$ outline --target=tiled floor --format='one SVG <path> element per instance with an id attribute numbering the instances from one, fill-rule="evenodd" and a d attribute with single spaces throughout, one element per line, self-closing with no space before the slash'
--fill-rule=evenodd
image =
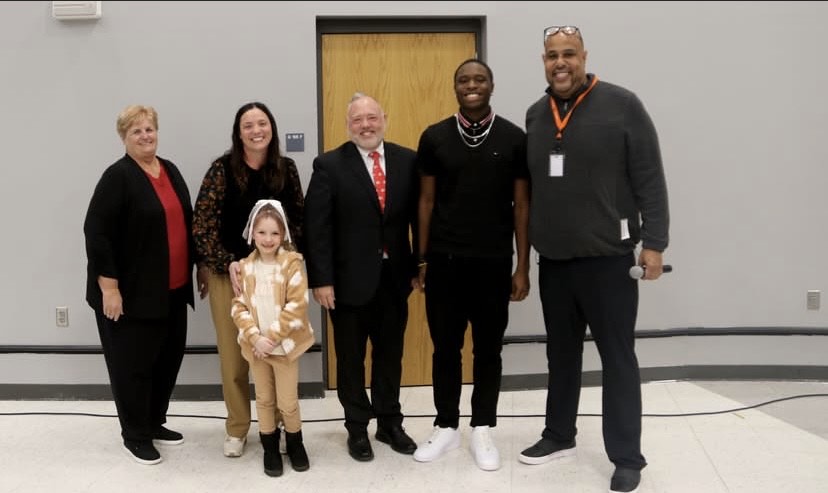
<path id="1" fill-rule="evenodd" d="M 117 419 L 96 414 L 115 416 L 112 402 L 62 401 L 0 401 L 0 492 L 199 492 L 430 492 L 607 492 L 612 468 L 603 451 L 600 418 L 586 415 L 600 413 L 600 388 L 585 388 L 582 394 L 577 456 L 532 467 L 516 462 L 517 453 L 537 439 L 542 428 L 545 391 L 502 392 L 499 407 L 500 420 L 493 434 L 504 460 L 501 470 L 487 473 L 477 469 L 468 450 L 468 418 L 462 419 L 463 446 L 435 463 L 422 464 L 392 451 L 387 445 L 372 440 L 376 459 L 370 463 L 357 463 L 347 455 L 339 403 L 331 392 L 325 399 L 302 399 L 305 441 L 311 461 L 311 470 L 298 474 L 286 466 L 285 476 L 271 479 L 262 473 L 262 455 L 254 424 L 245 456 L 229 460 L 221 454 L 224 408 L 221 402 L 172 402 L 168 426 L 185 434 L 185 444 L 160 449 L 165 461 L 155 466 L 143 466 L 131 460 L 121 451 Z M 724 492 L 756 493 L 771 492 L 815 493 L 828 491 L 828 397 L 792 399 L 762 407 L 717 414 L 703 413 L 736 409 L 775 399 L 804 394 L 828 394 L 828 383 L 766 382 L 662 382 L 643 385 L 644 419 L 643 450 L 650 464 L 644 471 L 639 493 Z M 430 434 L 433 411 L 430 387 L 402 389 L 407 431 L 419 442 Z M 461 411 L 468 414 L 469 388 L 464 388 Z M 663 418 L 658 414 L 695 414 Z"/>

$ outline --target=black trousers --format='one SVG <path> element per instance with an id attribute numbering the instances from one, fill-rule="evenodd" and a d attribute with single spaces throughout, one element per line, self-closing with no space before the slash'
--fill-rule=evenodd
<path id="1" fill-rule="evenodd" d="M 502 375 L 501 353 L 504 334 L 508 324 L 508 310 L 510 301 L 512 261 L 511 257 L 490 259 L 461 257 L 439 254 L 429 254 L 426 278 L 426 310 L 431 338 L 434 346 L 432 379 L 434 400 L 437 414 L 434 422 L 435 426 L 456 428 L 459 424 L 459 404 L 462 387 L 462 350 L 467 326 L 471 324 L 473 348 L 473 388 L 471 400 L 472 414 L 470 426 L 496 426 L 497 409 Z"/>
<path id="2" fill-rule="evenodd" d="M 350 306 L 337 302 L 335 309 L 330 311 L 333 327 L 334 344 L 337 357 L 337 394 L 345 414 L 345 426 L 349 432 L 364 432 L 370 420 L 375 417 L 381 427 L 401 425 L 403 417 L 399 400 L 404 337 L 408 314 L 407 296 L 402 295 L 392 279 L 389 262 L 383 262 L 381 278 L 378 288 L 372 299 L 366 305 Z M 370 338 L 372 347 L 371 388 L 371 400 L 367 395 L 365 377 L 365 361 L 367 342 Z"/>
<path id="3" fill-rule="evenodd" d="M 632 253 L 623 256 L 582 258 L 558 261 L 541 257 L 539 271 L 540 294 L 547 336 L 547 355 L 549 376 L 544 437 L 560 442 L 572 441 L 577 433 L 576 422 L 581 386 L 582 360 L 585 330 L 588 325 L 598 349 L 602 364 L 602 426 L 605 449 L 610 460 L 617 466 L 640 469 L 647 464 L 640 450 L 642 409 L 639 367 L 634 348 L 635 339 L 634 335 L 638 303 L 638 283 L 628 276 L 629 269 L 636 262 Z"/>
<path id="4" fill-rule="evenodd" d="M 142 441 L 151 440 L 155 430 L 165 423 L 170 399 L 183 358 L 187 331 L 187 303 L 182 289 L 172 291 L 169 315 L 159 319 L 136 319 L 127 314 L 115 322 L 105 317 L 102 312 L 96 311 L 96 319 L 113 395 L 121 427 L 122 437 L 127 440 Z"/>

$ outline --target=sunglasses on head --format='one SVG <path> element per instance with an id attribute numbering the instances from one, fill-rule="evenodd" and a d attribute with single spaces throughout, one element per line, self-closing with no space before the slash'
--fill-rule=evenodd
<path id="1" fill-rule="evenodd" d="M 566 35 L 576 35 L 580 36 L 580 32 L 579 28 L 575 26 L 568 25 L 566 26 L 550 26 L 544 29 L 544 41 L 547 37 L 552 36 L 560 32 Z"/>

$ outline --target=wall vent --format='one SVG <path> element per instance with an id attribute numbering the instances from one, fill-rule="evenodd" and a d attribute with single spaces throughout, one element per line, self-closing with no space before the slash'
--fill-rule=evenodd
<path id="1" fill-rule="evenodd" d="M 97 19 L 101 18 L 101 1 L 52 1 L 52 15 L 55 19 L 64 20 Z"/>

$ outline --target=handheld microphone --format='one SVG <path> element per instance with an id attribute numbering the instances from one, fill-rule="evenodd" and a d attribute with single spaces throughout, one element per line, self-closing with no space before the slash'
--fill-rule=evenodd
<path id="1" fill-rule="evenodd" d="M 645 272 L 645 267 L 637 265 L 629 268 L 629 276 L 633 279 L 640 279 L 644 276 Z M 662 273 L 668 273 L 673 271 L 672 265 L 664 264 L 662 267 Z"/>

